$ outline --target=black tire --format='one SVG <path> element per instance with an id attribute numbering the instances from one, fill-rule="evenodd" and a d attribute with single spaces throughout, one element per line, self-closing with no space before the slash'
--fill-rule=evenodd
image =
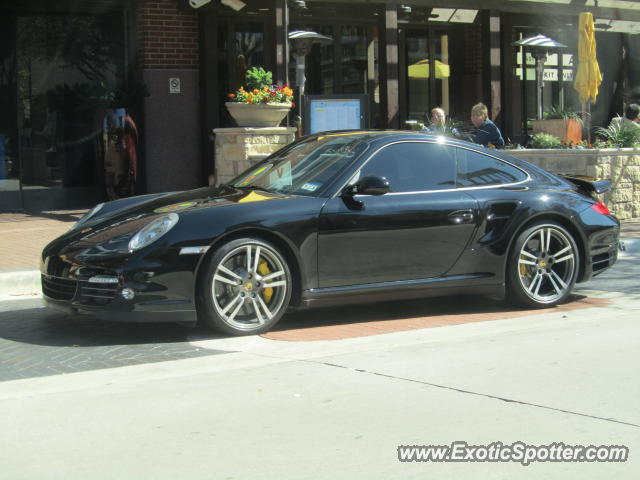
<path id="1" fill-rule="evenodd" d="M 290 301 L 292 289 L 292 277 L 286 259 L 275 246 L 263 240 L 255 238 L 241 238 L 229 242 L 216 250 L 210 257 L 198 285 L 198 315 L 201 323 L 224 333 L 238 336 L 264 333 L 273 327 L 280 319 L 285 312 Z"/>
<path id="2" fill-rule="evenodd" d="M 507 293 L 509 299 L 520 305 L 539 307 L 548 307 L 556 305 L 564 301 L 571 293 L 577 278 L 580 262 L 578 247 L 572 235 L 561 225 L 552 221 L 544 221 L 532 225 L 520 233 L 510 252 L 507 265 Z"/>

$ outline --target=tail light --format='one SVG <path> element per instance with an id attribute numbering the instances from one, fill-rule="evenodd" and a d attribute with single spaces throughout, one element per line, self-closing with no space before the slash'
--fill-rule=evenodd
<path id="1" fill-rule="evenodd" d="M 604 215 L 610 215 L 610 211 L 606 205 L 602 202 L 600 201 L 596 201 L 598 202 L 594 204 L 590 207 L 597 212 Z"/>

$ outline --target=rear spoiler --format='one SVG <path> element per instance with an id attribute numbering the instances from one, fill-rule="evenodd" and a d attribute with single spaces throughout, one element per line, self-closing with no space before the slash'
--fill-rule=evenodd
<path id="1" fill-rule="evenodd" d="M 577 186 L 587 194 L 601 194 L 607 192 L 611 187 L 611 180 L 607 179 L 594 181 L 593 177 L 585 177 L 560 174 L 561 177 L 571 182 Z"/>

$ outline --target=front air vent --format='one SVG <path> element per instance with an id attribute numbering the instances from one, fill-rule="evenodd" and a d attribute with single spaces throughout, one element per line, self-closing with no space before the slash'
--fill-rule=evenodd
<path id="1" fill-rule="evenodd" d="M 602 254 L 596 255 L 592 257 L 592 268 L 594 275 L 600 272 L 605 269 L 611 265 L 613 259 L 611 257 L 609 253 L 604 253 Z"/>
<path id="2" fill-rule="evenodd" d="M 79 289 L 79 300 L 81 304 L 88 305 L 108 305 L 115 297 L 118 290 L 118 284 L 105 284 L 84 282 L 80 282 Z"/>
<path id="3" fill-rule="evenodd" d="M 44 295 L 55 300 L 70 301 L 72 300 L 75 294 L 77 286 L 77 282 L 73 280 L 54 277 L 50 277 L 42 275 L 41 279 L 42 281 L 42 290 Z"/>

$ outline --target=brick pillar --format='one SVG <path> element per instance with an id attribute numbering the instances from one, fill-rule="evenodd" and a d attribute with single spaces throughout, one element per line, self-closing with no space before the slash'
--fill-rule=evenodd
<path id="1" fill-rule="evenodd" d="M 199 33 L 197 12 L 178 0 L 139 0 L 136 10 L 139 76 L 146 85 L 149 95 L 144 101 L 144 139 L 146 190 L 150 192 L 193 188 L 203 184 L 202 173 L 200 116 Z"/>

